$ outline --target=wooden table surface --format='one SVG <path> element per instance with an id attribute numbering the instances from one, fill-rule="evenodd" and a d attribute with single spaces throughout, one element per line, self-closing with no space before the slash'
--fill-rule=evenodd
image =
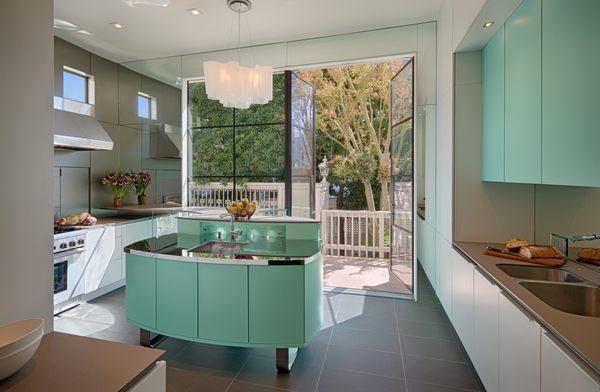
<path id="1" fill-rule="evenodd" d="M 0 391 L 22 392 L 51 391 L 57 391 L 66 392 L 71 391 L 102 392 L 127 390 L 131 386 L 164 354 L 163 350 L 153 349 L 57 332 L 50 332 L 44 336 L 38 350 L 32 359 L 20 370 L 8 378 L 0 382 Z"/>

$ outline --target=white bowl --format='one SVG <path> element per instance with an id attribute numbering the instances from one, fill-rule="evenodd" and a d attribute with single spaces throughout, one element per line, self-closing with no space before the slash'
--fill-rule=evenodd
<path id="1" fill-rule="evenodd" d="M 4 357 L 17 351 L 24 347 L 29 346 L 30 343 L 37 339 L 41 332 L 43 335 L 44 320 L 38 318 L 22 320 L 0 326 L 0 358 Z"/>
<path id="2" fill-rule="evenodd" d="M 41 342 L 43 335 L 44 319 L 31 319 L 29 320 L 24 320 L 9 324 L 0 327 L 0 380 L 10 376 L 21 368 L 30 360 L 37 350 Z"/>

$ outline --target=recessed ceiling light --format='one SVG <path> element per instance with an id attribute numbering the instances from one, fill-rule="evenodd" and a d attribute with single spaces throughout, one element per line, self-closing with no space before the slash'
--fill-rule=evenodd
<path id="1" fill-rule="evenodd" d="M 78 32 L 76 33 L 79 33 L 85 35 L 92 35 L 92 33 L 86 30 L 81 29 L 76 31 Z"/>
<path id="2" fill-rule="evenodd" d="M 494 22 L 492 21 L 486 21 L 483 25 L 484 28 L 488 28 L 494 25 Z"/>
<path id="3" fill-rule="evenodd" d="M 192 14 L 196 16 L 200 15 L 205 14 L 205 11 L 201 10 L 197 8 L 192 8 L 187 10 L 188 11 Z"/>
<path id="4" fill-rule="evenodd" d="M 170 0 L 124 0 L 122 1 L 131 7 L 133 7 L 138 5 L 142 5 L 157 6 L 166 7 L 170 5 Z"/>
<path id="5" fill-rule="evenodd" d="M 124 26 L 121 24 L 117 22 L 112 22 L 111 25 L 117 29 L 122 29 Z"/>

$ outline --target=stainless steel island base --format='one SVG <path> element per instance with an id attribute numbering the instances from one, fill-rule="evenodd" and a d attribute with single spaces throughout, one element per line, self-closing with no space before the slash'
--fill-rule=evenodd
<path id="1" fill-rule="evenodd" d="M 276 367 L 279 373 L 286 373 L 290 372 L 293 364 L 297 356 L 298 348 L 276 348 Z"/>

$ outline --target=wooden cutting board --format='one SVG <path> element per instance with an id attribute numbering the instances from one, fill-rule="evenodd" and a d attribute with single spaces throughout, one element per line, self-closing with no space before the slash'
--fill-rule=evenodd
<path id="1" fill-rule="evenodd" d="M 526 258 L 517 253 L 499 249 L 493 248 L 488 247 L 482 252 L 487 255 L 515 260 L 530 263 L 542 265 L 550 267 L 559 267 L 565 264 L 566 260 L 565 258 L 557 259 L 542 259 L 534 258 L 532 259 Z"/>
<path id="2" fill-rule="evenodd" d="M 577 261 L 579 261 L 585 263 L 591 264 L 596 266 L 600 266 L 600 261 L 598 260 L 586 259 L 582 258 L 578 258 Z"/>

